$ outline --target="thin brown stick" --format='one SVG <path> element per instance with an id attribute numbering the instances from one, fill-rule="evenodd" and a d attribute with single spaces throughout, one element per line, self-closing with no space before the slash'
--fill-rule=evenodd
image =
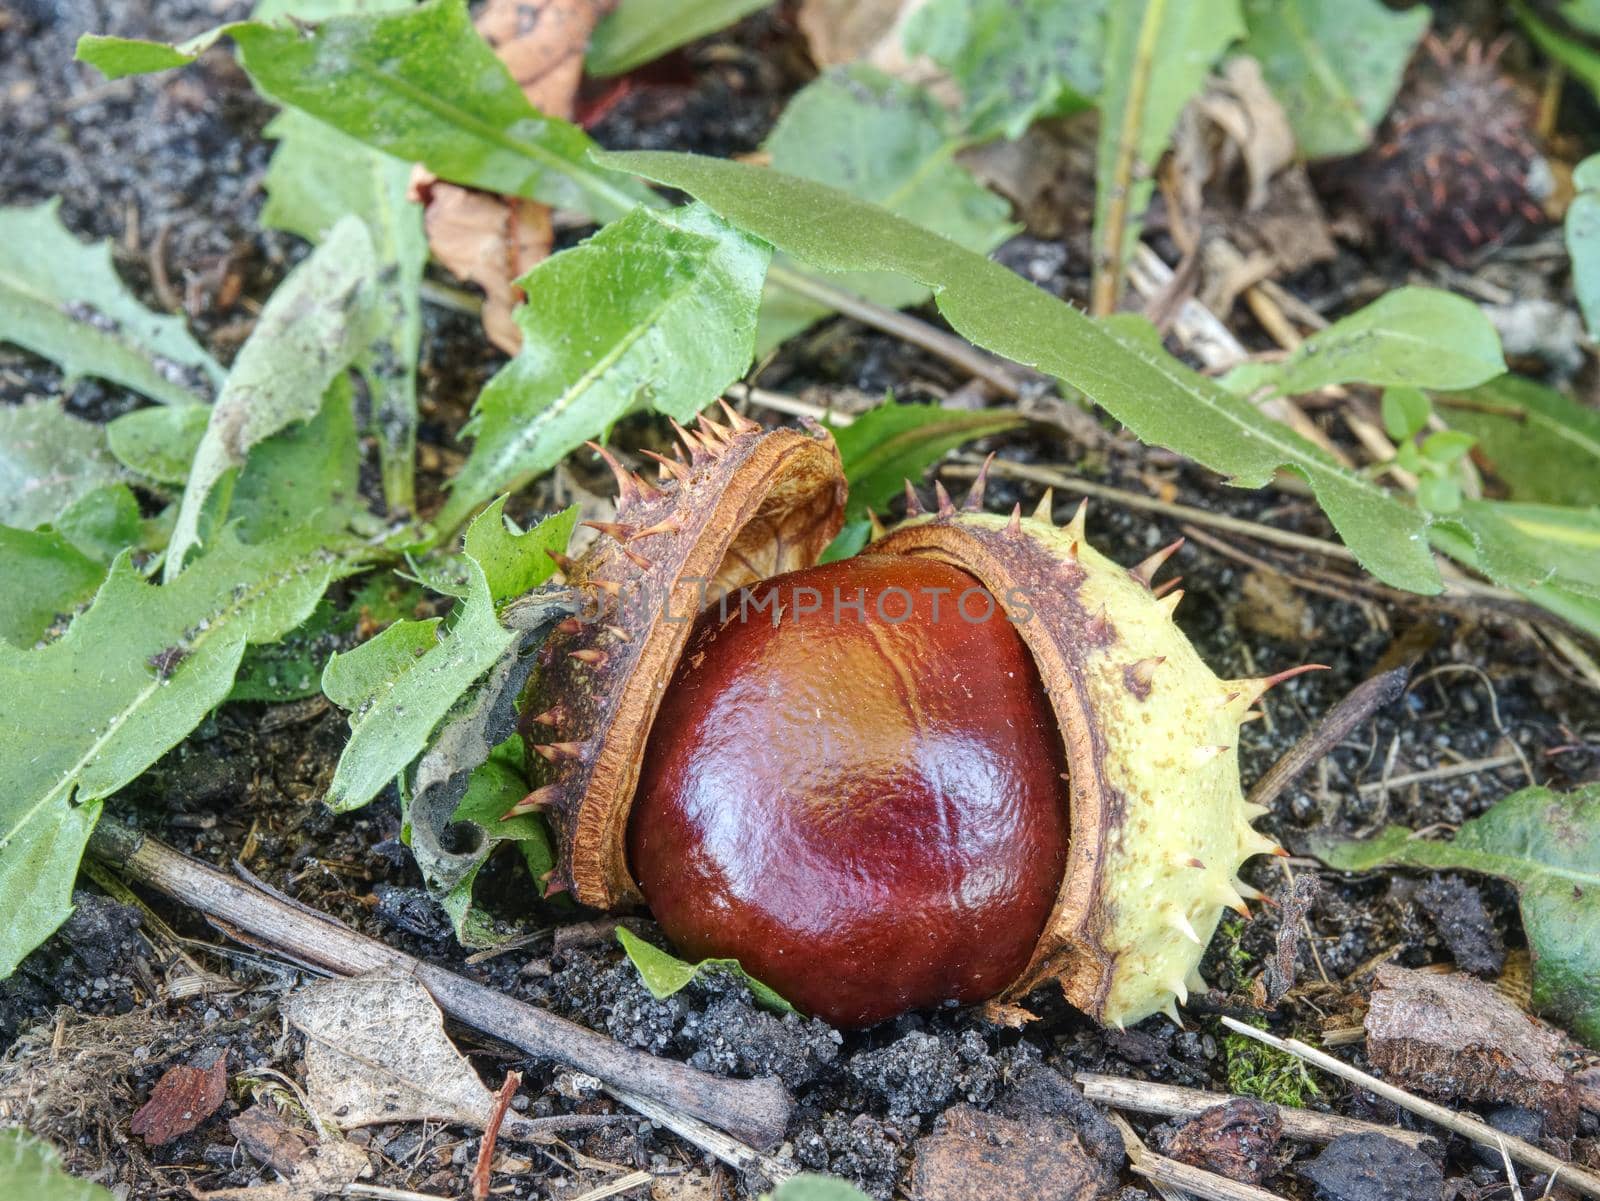
<path id="1" fill-rule="evenodd" d="M 1516 753 L 1478 759 L 1390 777 L 1357 785 L 1357 791 L 1363 794 L 1382 791 L 1388 791 L 1418 783 L 1424 783 L 1476 774 L 1509 766 L 1518 766 L 1522 761 Z"/>
<path id="2" fill-rule="evenodd" d="M 1126 1120 L 1112 1112 L 1108 1117 L 1122 1135 L 1128 1153 L 1131 1170 L 1151 1181 L 1166 1195 L 1171 1188 L 1211 1201 L 1284 1201 L 1281 1196 L 1255 1186 L 1234 1181 L 1218 1174 L 1171 1159 L 1149 1150 Z"/>
<path id="3" fill-rule="evenodd" d="M 830 284 L 825 279 L 775 264 L 768 270 L 768 280 L 778 286 L 914 345 L 974 377 L 985 381 L 1007 398 L 1016 399 L 1021 393 L 1021 378 L 1010 367 L 975 347 L 966 340 L 936 327 L 912 315 L 874 303 Z"/>
<path id="4" fill-rule="evenodd" d="M 341 975 L 353 975 L 380 969 L 409 973 L 425 986 L 443 1011 L 534 1056 L 565 1064 L 631 1095 L 642 1096 L 762 1148 L 775 1146 L 785 1133 L 793 1102 L 778 1079 L 728 1080 L 622 1046 L 610 1038 L 354 932 L 332 918 L 305 912 L 127 827 L 105 819 L 91 837 L 87 852 L 125 875 L 287 952 L 295 959 Z"/>
<path id="5" fill-rule="evenodd" d="M 1399 697 L 1404 690 L 1410 666 L 1399 666 L 1367 679 L 1358 685 L 1320 719 L 1318 724 L 1286 751 L 1258 781 L 1248 797 L 1249 802 L 1270 808 L 1276 799 L 1301 773 L 1324 757 L 1354 729 L 1368 719 L 1377 709 Z"/>
<path id="6" fill-rule="evenodd" d="M 521 1073 L 514 1071 L 508 1071 L 502 1084 L 496 1095 L 494 1105 L 482 1136 L 477 1159 L 471 1179 L 473 1201 L 486 1201 L 490 1194 L 492 1164 L 494 1152 L 501 1126 L 505 1119 L 510 1102 L 522 1080 Z"/>
<path id="7" fill-rule="evenodd" d="M 1077 1073 L 1075 1078 L 1088 1099 L 1114 1108 L 1167 1117 L 1192 1117 L 1216 1106 L 1240 1099 L 1234 1095 L 1092 1073 Z M 1418 1148 L 1435 1138 L 1431 1135 L 1291 1106 L 1273 1105 L 1280 1115 L 1284 1134 L 1291 1139 L 1321 1145 L 1346 1134 L 1379 1133 Z"/>
<path id="8" fill-rule="evenodd" d="M 1547 1174 L 1559 1174 L 1561 1183 L 1589 1197 L 1600 1199 L 1600 1178 L 1522 1139 L 1507 1135 L 1476 1119 L 1422 1099 L 1394 1085 L 1374 1077 L 1298 1040 L 1281 1038 L 1223 1015 L 1220 1020 L 1231 1030 L 1295 1056 L 1490 1149 L 1504 1147 L 1513 1160 Z"/>

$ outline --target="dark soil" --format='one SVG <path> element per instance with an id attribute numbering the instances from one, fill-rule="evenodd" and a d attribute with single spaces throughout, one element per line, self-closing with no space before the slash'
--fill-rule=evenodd
<path id="1" fill-rule="evenodd" d="M 647 1050 L 717 1073 L 780 1076 L 800 1103 L 782 1155 L 888 1198 L 904 1190 L 913 1145 L 949 1107 L 965 1104 L 1015 1119 L 1062 1118 L 1113 1181 L 1123 1165 L 1119 1136 L 1069 1081 L 1088 1070 L 1225 1090 L 1240 1072 L 1215 1014 L 1255 1012 L 1254 982 L 1278 948 L 1279 918 L 1271 907 L 1226 924 L 1202 965 L 1213 992 L 1193 999 L 1182 1030 L 1157 1017 L 1125 1032 L 1102 1030 L 1044 990 L 1027 1001 L 1040 1020 L 1012 1032 L 967 1009 L 918 1013 L 857 1034 L 756 1008 L 742 985 L 715 978 L 656 1002 L 610 939 L 545 939 L 469 963 L 401 844 L 393 793 L 357 813 L 333 815 L 320 802 L 346 734 L 343 715 L 313 700 L 290 706 L 227 704 L 111 806 L 185 852 L 223 866 L 237 862 L 268 884 L 369 934 Z M 1332 669 L 1295 679 L 1269 695 L 1266 719 L 1242 730 L 1244 779 L 1254 781 L 1331 705 L 1374 670 L 1418 647 L 1412 686 L 1284 794 L 1260 826 L 1298 854 L 1312 831 L 1369 832 L 1384 822 L 1457 825 L 1531 779 L 1560 789 L 1600 775 L 1594 696 L 1572 681 L 1520 613 L 1359 588 L 1317 564 L 1251 545 L 1254 565 L 1192 541 L 1175 562 L 1187 593 L 1177 619 L 1219 675 L 1260 675 L 1312 659 Z M 146 1199 L 247 1184 L 263 1177 L 229 1132 L 226 1119 L 299 1072 L 300 1048 L 275 1011 L 301 974 L 265 952 L 240 947 L 171 905 L 144 912 L 102 895 L 86 878 L 72 921 L 0 988 L 0 1112 L 56 1140 L 74 1169 Z M 267 294 L 304 249 L 258 224 L 271 106 L 257 98 L 225 49 L 187 71 L 111 84 L 70 60 L 82 31 L 177 39 L 244 12 L 247 6 L 187 0 L 13 0 L 0 7 L 0 204 L 62 199 L 62 218 L 80 237 L 112 238 L 122 276 L 154 308 L 177 296 L 200 336 L 226 362 Z M 1448 963 L 1489 975 L 1527 955 L 1511 891 L 1482 879 L 1381 873 L 1349 880 L 1300 858 L 1249 863 L 1244 877 L 1280 900 L 1300 873 L 1323 881 L 1293 956 L 1297 983 L 1272 1016 L 1285 1031 L 1354 1024 L 1366 975 L 1381 962 Z M 762 16 L 699 48 L 612 107 L 595 132 L 603 143 L 738 153 L 754 149 L 806 69 L 787 24 Z M 1202 470 L 1108 428 L 1088 444 L 1037 428 L 978 447 L 1017 462 L 1062 465 L 1104 483 L 1323 538 L 1332 533 L 1313 503 L 1289 491 L 1233 491 Z M 526 1169 L 496 1178 L 497 1196 L 571 1196 L 609 1178 L 594 1161 L 702 1181 L 700 1196 L 748 1196 L 743 1183 L 669 1133 L 635 1118 L 568 1137 L 566 1148 L 512 1148 Z M 836 320 L 791 343 L 761 378 L 767 386 L 934 399 L 966 383 L 948 367 L 882 335 Z M 498 358 L 468 315 L 429 307 L 422 368 L 424 503 L 461 452 L 453 436 Z M 1401 1196 L 1353 1191 L 1352 1177 L 1447 1179 L 1457 1198 L 1504 1197 L 1502 1172 L 1451 1139 L 1439 1161 L 1376 1164 L 1395 1145 L 1305 1150 L 1266 1183 L 1284 1196 Z M 462 1196 L 478 1144 L 471 1130 L 396 1124 L 359 1133 L 378 1169 L 372 1184 Z M 225 1052 L 235 1079 L 229 1101 L 194 1132 L 153 1150 L 128 1135 L 128 1119 L 166 1068 Z M 614 1107 L 547 1063 L 520 1061 L 466 1033 L 462 1040 L 491 1087 L 512 1067 L 525 1072 L 518 1106 L 533 1115 L 608 1112 Z M 102 421 L 142 403 L 124 390 L 86 379 L 65 387 L 55 368 L 14 348 L 0 346 L 0 400 L 64 393 L 73 412 Z M 1094 502 L 1088 528 L 1098 548 L 1133 563 L 1182 533 L 1173 520 Z M 1070 295 L 1083 295 L 1088 272 L 1082 250 L 1021 237 L 1001 254 L 1007 264 Z M 581 915 L 540 905 L 521 865 L 507 858 L 485 876 L 504 919 L 545 930 Z M 1295 282 L 1308 301 L 1323 304 L 1349 278 L 1403 278 L 1406 266 L 1345 251 L 1339 263 Z M 1310 1103 L 1383 1122 L 1410 1124 L 1381 1101 L 1324 1081 Z M 1384 790 L 1362 784 L 1510 753 L 1516 764 Z M 990 507 L 1035 503 L 1039 490 L 1003 479 L 990 483 Z M 622 441 L 657 437 L 646 421 L 632 423 Z"/>

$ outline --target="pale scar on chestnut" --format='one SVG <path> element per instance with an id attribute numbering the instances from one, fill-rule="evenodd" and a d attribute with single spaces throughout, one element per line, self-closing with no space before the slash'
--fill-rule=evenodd
<path id="1" fill-rule="evenodd" d="M 941 1001 L 1016 1000 L 1049 980 L 1095 1020 L 1120 1026 L 1175 1008 L 1203 985 L 1196 966 L 1223 913 L 1261 895 L 1237 877 L 1244 859 L 1283 850 L 1256 831 L 1239 783 L 1237 733 L 1267 688 L 1316 664 L 1257 679 L 1217 678 L 1171 619 L 1183 592 L 1151 587 L 1178 542 L 1127 569 L 1088 546 L 1083 505 L 1067 525 L 1054 525 L 1049 492 L 1031 517 L 984 512 L 985 473 L 958 508 L 937 484 L 937 506 L 926 511 L 909 484 L 906 520 L 875 535 L 861 558 L 813 568 L 844 520 L 845 480 L 831 437 L 819 427 L 765 431 L 725 406 L 727 425 L 702 417 L 652 483 L 603 454 L 619 479 L 618 515 L 584 556 L 557 562 L 588 608 L 549 638 L 522 698 L 522 727 L 537 788 L 510 812 L 547 811 L 561 851 L 550 885 L 593 907 L 617 910 L 653 899 L 661 927 L 684 953 L 729 955 L 839 1024 L 861 1024 Z M 897 574 L 972 583 L 994 602 L 993 626 L 944 627 L 919 611 L 896 623 L 788 617 L 792 629 L 771 628 L 771 610 L 731 624 L 715 598 L 763 597 L 775 589 L 889 580 Z M 927 913 L 965 914 L 997 948 L 1022 940 L 1025 950 L 982 958 Z"/>

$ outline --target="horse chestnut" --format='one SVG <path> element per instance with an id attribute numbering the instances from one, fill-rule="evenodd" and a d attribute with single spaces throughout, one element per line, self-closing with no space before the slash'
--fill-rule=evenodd
<path id="1" fill-rule="evenodd" d="M 696 431 L 677 430 L 688 458 L 659 457 L 661 481 L 646 481 L 601 450 L 619 479 L 617 521 L 592 523 L 603 535 L 579 560 L 556 556 L 567 586 L 588 612 L 559 623 L 529 675 L 519 712 L 536 788 L 509 812 L 548 811 L 561 853 L 549 886 L 611 910 L 646 901 L 684 952 L 732 956 L 805 1008 L 853 1024 L 948 999 L 1019 998 L 1048 980 L 1094 1019 L 1119 1026 L 1180 1005 L 1201 982 L 1196 966 L 1222 912 L 1258 895 L 1236 876 L 1244 858 L 1281 849 L 1249 825 L 1263 811 L 1241 795 L 1236 741 L 1258 697 L 1301 667 L 1262 679 L 1218 679 L 1171 619 L 1182 592 L 1152 589 L 1153 577 L 1177 543 L 1126 569 L 1087 545 L 1084 509 L 1057 527 L 1048 491 L 1032 517 L 985 513 L 982 474 L 959 510 L 937 485 L 938 508 L 928 513 L 907 484 L 907 520 L 874 538 L 866 558 L 813 568 L 843 522 L 845 486 L 836 446 L 823 429 L 766 431 L 729 410 L 727 427 L 702 417 Z M 833 582 L 876 617 L 878 598 L 906 582 L 915 607 L 905 623 L 835 621 Z M 921 580 L 961 593 L 980 583 L 1001 611 L 977 624 L 950 610 L 937 622 Z M 794 603 L 779 624 L 724 625 L 716 596 Z M 799 581 L 827 598 L 808 614 L 783 593 Z"/>
<path id="2" fill-rule="evenodd" d="M 970 575 L 944 564 L 902 556 L 865 556 L 777 576 L 701 614 L 654 722 L 628 830 L 629 864 L 651 911 L 672 942 L 689 958 L 730 957 L 802 1009 L 844 1026 L 868 1025 L 911 1008 L 991 998 L 1022 974 L 1054 904 L 1065 866 L 1069 826 L 1061 738 L 1027 647 L 994 600 Z"/>

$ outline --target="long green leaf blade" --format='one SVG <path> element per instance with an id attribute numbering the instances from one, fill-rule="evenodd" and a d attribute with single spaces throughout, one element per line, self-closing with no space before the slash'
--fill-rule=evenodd
<path id="1" fill-rule="evenodd" d="M 576 125 L 539 113 L 528 102 L 517 83 L 473 27 L 464 0 L 433 0 L 398 12 L 334 17 L 308 28 L 236 22 L 175 48 L 115 38 L 88 36 L 80 40 L 77 57 L 113 77 L 188 63 L 221 34 L 231 35 L 254 82 L 270 98 L 303 111 L 380 150 L 409 161 L 419 161 L 440 177 L 501 193 L 525 196 L 608 220 L 654 198 L 647 191 L 599 172 L 585 157 L 594 144 Z"/>
<path id="2" fill-rule="evenodd" d="M 372 397 L 372 426 L 377 436 L 386 500 L 392 512 L 409 513 L 415 506 L 413 475 L 417 423 L 416 370 L 421 328 L 420 282 L 429 255 L 420 206 L 407 198 L 412 169 L 405 162 L 376 150 L 293 108 L 273 119 L 264 132 L 278 141 L 266 178 L 268 200 L 262 211 L 263 225 L 293 231 L 313 243 L 321 243 L 347 213 L 359 217 L 368 230 L 375 256 L 375 303 L 379 313 L 371 345 L 357 361 Z"/>
<path id="3" fill-rule="evenodd" d="M 743 164 L 673 153 L 633 152 L 601 155 L 601 162 L 691 193 L 733 223 L 812 265 L 831 271 L 869 269 L 901 272 L 933 288 L 940 309 L 953 326 L 972 341 L 1017 362 L 1042 369 L 1080 389 L 1146 441 L 1179 451 L 1246 487 L 1261 487 L 1281 468 L 1293 470 L 1310 484 L 1321 506 L 1363 566 L 1391 585 L 1425 593 L 1438 592 L 1442 585 L 1427 545 L 1425 516 L 1342 467 L 1326 453 L 1173 359 L 1123 338 L 998 265 L 882 210 L 824 186 Z"/>
<path id="4" fill-rule="evenodd" d="M 284 281 L 268 301 L 248 341 L 242 347 L 214 408 L 193 461 L 170 543 L 165 573 L 169 580 L 182 571 L 189 553 L 201 543 L 201 522 L 217 484 L 244 466 L 253 447 L 295 423 L 316 417 L 330 384 L 370 343 L 378 317 L 373 291 L 376 271 L 370 236 L 359 218 L 344 218 L 323 244 Z M 210 506 L 215 524 L 226 518 L 227 504 Z"/>

